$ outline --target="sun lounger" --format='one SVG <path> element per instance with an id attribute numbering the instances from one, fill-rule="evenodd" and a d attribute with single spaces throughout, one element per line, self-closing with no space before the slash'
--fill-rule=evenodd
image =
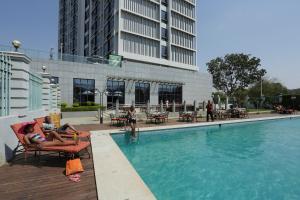
<path id="1" fill-rule="evenodd" d="M 19 141 L 18 145 L 15 151 L 16 153 L 19 152 L 23 152 L 26 161 L 28 154 L 28 152 L 35 152 L 35 155 L 38 151 L 39 155 L 41 151 L 49 151 L 61 153 L 63 153 L 61 152 L 73 154 L 78 153 L 83 150 L 86 150 L 90 158 L 90 156 L 89 152 L 87 148 L 90 146 L 90 142 L 84 141 L 79 141 L 78 145 L 58 146 L 51 146 L 39 148 L 35 144 L 29 145 L 26 144 L 24 140 L 24 135 L 21 130 L 24 125 L 23 123 L 17 123 L 19 124 L 15 124 L 11 125 L 11 127 Z M 40 135 L 45 136 L 40 128 L 38 124 L 37 123 L 34 127 L 34 131 L 35 133 L 39 133 Z"/>
<path id="2" fill-rule="evenodd" d="M 78 137 L 81 138 L 86 138 L 90 139 L 90 133 L 86 131 L 77 131 L 79 132 Z M 73 136 L 74 131 L 70 130 L 65 131 L 68 133 L 66 134 L 64 134 L 60 133 L 60 136 L 66 138 L 72 138 Z M 45 117 L 42 117 L 34 119 L 37 123 L 40 126 L 38 127 L 42 127 L 44 122 Z M 57 126 L 56 128 L 58 128 Z"/>

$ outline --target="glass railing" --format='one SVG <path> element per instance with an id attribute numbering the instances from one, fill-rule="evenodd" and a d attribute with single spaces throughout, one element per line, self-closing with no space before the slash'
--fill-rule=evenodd
<path id="1" fill-rule="evenodd" d="M 34 60 L 49 60 L 64 61 L 80 63 L 97 64 L 109 64 L 109 60 L 100 56 L 92 56 L 88 57 L 75 55 L 67 54 L 62 54 L 58 53 L 53 50 L 47 51 L 38 50 L 34 49 L 23 48 L 19 48 L 18 51 L 19 52 L 23 53 L 29 57 Z M 15 51 L 14 47 L 10 46 L 2 45 L 0 45 L 0 52 L 3 51 Z"/>

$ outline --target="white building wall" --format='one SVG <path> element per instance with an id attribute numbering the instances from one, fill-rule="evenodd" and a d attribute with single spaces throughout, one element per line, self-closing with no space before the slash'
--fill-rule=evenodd
<path id="1" fill-rule="evenodd" d="M 128 62 L 130 61 L 123 62 L 122 67 L 114 67 L 102 64 L 89 64 L 66 62 L 47 60 L 49 61 L 38 61 L 36 60 L 32 62 L 32 66 L 35 70 L 39 70 L 40 66 L 45 65 L 47 66 L 47 72 L 55 76 L 59 77 L 62 97 L 62 101 L 72 104 L 73 102 L 73 78 L 91 79 L 95 79 L 95 87 L 102 91 L 105 90 L 108 77 L 118 77 L 126 79 L 132 77 L 137 80 L 139 79 L 147 81 L 156 80 L 151 82 L 150 99 L 150 105 L 158 105 L 158 89 L 159 81 L 183 83 L 183 99 L 189 104 L 193 104 L 194 99 L 198 102 L 206 101 L 211 98 L 212 88 L 212 80 L 210 75 L 196 71 L 178 69 L 169 67 L 165 67 L 152 64 L 148 64 L 137 62 Z M 131 104 L 135 99 L 135 88 L 134 81 L 126 81 L 125 90 L 126 88 L 125 97 L 125 104 Z M 95 103 L 99 102 L 99 98 L 96 96 Z M 106 105 L 106 98 L 104 98 L 104 102 Z"/>
<path id="2" fill-rule="evenodd" d="M 21 123 L 27 121 L 31 121 L 35 118 L 45 116 L 49 113 L 42 108 L 35 110 L 29 111 L 29 97 L 30 93 L 29 84 L 29 74 L 31 69 L 30 64 L 31 60 L 25 55 L 21 53 L 15 52 L 5 52 L 5 54 L 9 55 L 11 59 L 12 69 L 11 73 L 12 73 L 11 79 L 10 102 L 10 112 L 8 116 L 1 116 L 0 119 L 0 166 L 6 163 L 10 159 L 12 158 L 14 149 L 17 147 L 18 141 L 10 126 L 11 125 L 17 123 Z M 40 67 L 37 71 L 38 72 L 42 71 Z M 42 97 L 41 101 L 46 98 Z"/>

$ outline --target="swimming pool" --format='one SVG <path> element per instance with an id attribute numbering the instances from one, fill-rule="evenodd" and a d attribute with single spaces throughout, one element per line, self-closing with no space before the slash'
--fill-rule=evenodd
<path id="1" fill-rule="evenodd" d="M 113 135 L 114 139 L 133 166 L 158 199 L 164 200 L 211 199 L 235 199 L 239 200 L 246 199 L 300 199 L 300 118 L 291 119 L 275 120 L 236 124 L 228 124 L 221 126 L 201 127 L 155 131 L 140 134 L 139 143 L 129 143 L 124 135 Z"/>

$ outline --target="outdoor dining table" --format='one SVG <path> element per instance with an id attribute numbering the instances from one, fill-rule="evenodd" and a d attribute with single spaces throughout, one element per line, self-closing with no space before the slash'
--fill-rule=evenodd
<path id="1" fill-rule="evenodd" d="M 182 120 L 185 121 L 185 120 L 188 121 L 193 121 L 194 116 L 193 112 L 185 112 L 183 113 L 182 114 Z"/>
<path id="2" fill-rule="evenodd" d="M 160 123 L 164 122 L 166 118 L 164 115 L 164 113 L 158 112 L 154 113 L 152 113 L 153 118 L 155 119 L 155 123 L 159 122 Z"/>

